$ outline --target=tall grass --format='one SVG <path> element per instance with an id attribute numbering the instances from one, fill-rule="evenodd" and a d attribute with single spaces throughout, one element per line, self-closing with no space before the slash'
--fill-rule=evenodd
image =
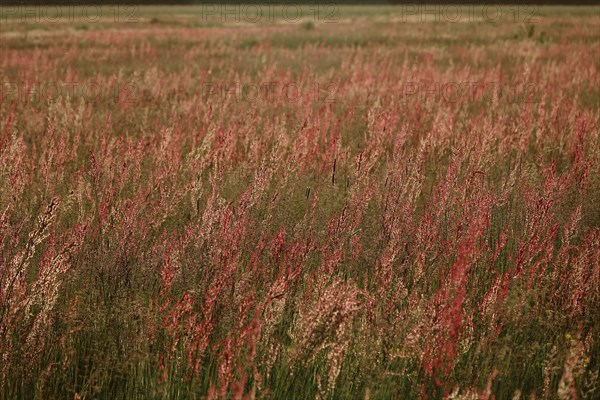
<path id="1" fill-rule="evenodd" d="M 107 29 L 102 25 L 74 33 L 53 25 L 46 34 L 34 31 L 26 38 L 3 31 L 1 68 L 3 84 L 0 117 L 0 397 L 8 399 L 133 399 L 482 398 L 593 398 L 599 395 L 600 247 L 600 130 L 597 20 L 590 16 L 547 16 L 528 38 L 518 24 L 491 25 L 399 24 L 370 17 L 356 21 L 357 30 L 348 34 L 343 24 L 304 26 L 277 25 L 224 28 L 140 24 L 133 29 Z M 252 84 L 276 89 L 250 98 L 230 88 Z M 58 96 L 47 94 L 51 83 L 58 85 Z"/>

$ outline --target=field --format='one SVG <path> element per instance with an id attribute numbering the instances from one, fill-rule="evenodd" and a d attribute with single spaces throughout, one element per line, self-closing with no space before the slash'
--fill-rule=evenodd
<path id="1" fill-rule="evenodd" d="M 401 7 L 272 8 L 256 10 L 192 7 L 14 7 L 0 9 L 0 399 L 35 399 L 591 399 L 600 395 L 600 7 L 470 8 L 430 11 Z"/>

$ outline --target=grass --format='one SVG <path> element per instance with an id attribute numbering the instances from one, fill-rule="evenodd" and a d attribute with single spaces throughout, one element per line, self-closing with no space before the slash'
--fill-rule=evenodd
<path id="1" fill-rule="evenodd" d="M 422 21 L 399 7 L 345 6 L 335 10 L 336 24 L 304 17 L 293 24 L 279 18 L 252 23 L 203 19 L 201 6 L 135 7 L 135 24 L 112 19 L 20 22 L 19 10 L 2 8 L 0 34 L 0 323 L 0 397 L 20 399 L 185 399 L 230 398 L 290 399 L 531 398 L 557 399 L 596 398 L 599 390 L 600 210 L 599 7 L 539 7 L 534 24 L 521 21 Z M 239 88 L 257 87 L 252 98 Z"/>

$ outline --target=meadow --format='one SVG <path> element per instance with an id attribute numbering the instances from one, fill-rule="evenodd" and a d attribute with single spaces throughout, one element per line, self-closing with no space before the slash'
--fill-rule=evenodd
<path id="1" fill-rule="evenodd" d="M 58 7 L 0 7 L 0 399 L 28 399 L 594 399 L 600 395 L 600 7 L 463 8 L 460 17 L 443 8 L 428 14 L 414 8 L 347 6 L 286 10 L 280 5 L 258 17 L 249 9 L 228 11 L 200 6 Z"/>

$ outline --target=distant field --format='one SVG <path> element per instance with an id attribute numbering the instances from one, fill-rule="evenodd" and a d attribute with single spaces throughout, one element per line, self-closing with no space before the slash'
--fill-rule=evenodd
<path id="1" fill-rule="evenodd" d="M 0 7 L 0 399 L 594 399 L 600 393 L 600 7 L 461 6 L 420 9 L 415 6 L 265 6 Z"/>
<path id="2" fill-rule="evenodd" d="M 538 19 L 578 16 L 590 20 L 599 18 L 599 7 L 587 6 L 497 5 L 442 5 L 432 4 L 424 5 L 410 4 L 390 6 L 340 5 L 333 3 L 319 5 L 291 4 L 286 6 L 265 4 L 209 4 L 190 6 L 179 5 L 171 6 L 109 5 L 72 6 L 40 5 L 1 6 L 0 22 L 8 25 L 2 28 L 9 30 L 17 28 L 10 23 L 25 22 L 19 29 L 30 29 L 38 25 L 48 30 L 54 27 L 71 24 L 75 21 L 86 22 L 92 27 L 103 29 L 105 25 L 124 24 L 128 23 L 138 27 L 157 19 L 179 25 L 196 25 L 198 21 L 234 25 L 238 22 L 259 25 L 267 25 L 274 22 L 281 23 L 285 22 L 298 23 L 308 20 L 323 23 L 349 19 L 354 21 L 363 19 L 417 21 L 437 22 L 474 21 L 482 20 L 494 23 L 508 22 L 517 23 L 537 22 Z"/>

